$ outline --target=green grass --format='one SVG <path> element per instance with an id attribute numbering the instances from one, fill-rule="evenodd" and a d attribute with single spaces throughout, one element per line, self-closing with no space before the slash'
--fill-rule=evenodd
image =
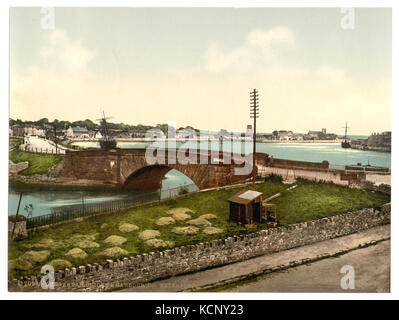
<path id="1" fill-rule="evenodd" d="M 16 148 L 17 148 L 23 143 L 23 139 L 21 138 L 12 137 L 10 138 L 9 139 L 9 148 L 10 150 Z"/>
<path id="2" fill-rule="evenodd" d="M 191 194 L 178 199 L 140 207 L 113 214 L 95 217 L 79 223 L 75 222 L 53 227 L 43 231 L 37 232 L 28 239 L 10 242 L 9 247 L 9 260 L 16 259 L 29 249 L 29 245 L 33 245 L 43 239 L 51 239 L 62 242 L 70 238 L 74 235 L 97 235 L 95 241 L 102 247 L 94 249 L 84 249 L 88 254 L 87 258 L 80 260 L 71 260 L 64 254 L 75 246 L 67 245 L 63 247 L 52 247 L 32 250 L 50 250 L 51 254 L 47 262 L 58 258 L 68 260 L 77 266 L 89 263 L 103 262 L 107 259 L 96 254 L 111 246 L 102 243 L 109 235 L 117 235 L 125 237 L 129 240 L 120 247 L 133 255 L 160 250 L 149 246 L 137 236 L 139 232 L 148 229 L 154 229 L 159 230 L 161 234 L 160 239 L 174 242 L 175 246 L 179 246 L 209 241 L 215 239 L 252 232 L 256 230 L 249 231 L 244 226 L 228 222 L 229 206 L 226 199 L 243 188 L 234 188 L 236 189 L 213 191 Z M 282 195 L 271 202 L 277 204 L 279 218 L 281 225 L 286 225 L 330 216 L 366 207 L 377 206 L 390 201 L 390 196 L 384 194 L 338 186 L 331 183 L 317 183 L 304 180 L 298 180 L 296 189 L 285 191 L 290 185 L 283 185 L 279 179 L 273 178 L 262 184 L 248 186 L 247 189 L 257 190 L 263 193 L 265 198 L 282 191 Z M 183 221 L 172 225 L 158 226 L 154 223 L 158 218 L 168 216 L 165 211 L 180 207 L 186 207 L 196 212 L 191 217 L 196 218 L 202 214 L 213 213 L 219 218 L 211 220 L 213 226 L 224 230 L 223 234 L 213 235 L 208 235 L 202 232 L 205 227 L 200 227 L 200 233 L 191 236 L 177 235 L 171 231 L 174 227 L 188 225 Z M 22 275 L 38 274 L 43 263 L 34 265 L 32 269 L 27 271 L 9 270 L 9 278 L 16 278 Z M 139 226 L 141 230 L 130 233 L 121 233 L 118 229 L 122 223 L 131 223 Z M 105 223 L 109 226 L 101 230 L 101 225 Z M 261 224 L 257 230 L 267 226 Z"/>
<path id="3" fill-rule="evenodd" d="M 16 163 L 28 161 L 29 167 L 19 173 L 20 175 L 24 175 L 45 174 L 55 165 L 59 163 L 62 159 L 63 155 L 46 154 L 38 153 L 34 153 L 23 151 L 17 149 L 10 152 L 9 155 L 10 160 Z"/>

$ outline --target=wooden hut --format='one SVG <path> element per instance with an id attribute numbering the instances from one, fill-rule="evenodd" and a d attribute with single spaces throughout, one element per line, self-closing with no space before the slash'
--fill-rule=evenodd
<path id="1" fill-rule="evenodd" d="M 228 201 L 230 205 L 230 210 L 229 221 L 234 221 L 238 223 L 249 224 L 256 222 L 261 222 L 262 210 L 262 193 L 257 191 L 249 190 L 242 190 L 230 198 L 229 197 Z"/>

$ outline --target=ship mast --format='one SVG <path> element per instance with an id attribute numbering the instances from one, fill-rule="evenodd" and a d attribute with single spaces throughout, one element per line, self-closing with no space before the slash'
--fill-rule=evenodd
<path id="1" fill-rule="evenodd" d="M 107 142 L 109 139 L 109 134 L 106 121 L 105 113 L 103 110 L 103 116 L 102 123 L 104 127 L 104 137 Z"/>
<path id="2" fill-rule="evenodd" d="M 101 140 L 100 139 L 100 144 L 101 148 L 111 148 L 116 146 L 116 140 L 112 138 L 112 137 L 107 124 L 107 119 L 111 119 L 113 117 L 105 117 L 105 113 L 103 110 L 103 118 L 99 119 L 96 120 L 99 121 L 100 121 L 100 129 L 99 129 L 103 136 Z"/>

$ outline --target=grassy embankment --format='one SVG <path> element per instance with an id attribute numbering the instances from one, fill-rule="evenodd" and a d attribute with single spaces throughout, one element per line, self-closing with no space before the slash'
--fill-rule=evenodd
<path id="1" fill-rule="evenodd" d="M 59 163 L 62 159 L 62 155 L 36 153 L 34 153 L 23 151 L 18 149 L 19 145 L 24 141 L 19 138 L 10 138 L 10 150 L 13 149 L 13 150 L 9 152 L 9 157 L 12 162 L 17 163 L 27 161 L 30 166 L 18 174 L 27 176 L 37 174 L 46 174 L 54 166 Z"/>
<path id="2" fill-rule="evenodd" d="M 105 255 L 106 249 L 115 248 L 126 250 L 118 256 L 128 256 L 165 249 L 165 247 L 155 247 L 149 242 L 140 238 L 140 232 L 147 230 L 157 230 L 160 234 L 155 238 L 162 241 L 172 247 L 198 243 L 240 234 L 251 232 L 243 226 L 228 222 L 229 206 L 226 199 L 242 188 L 228 190 L 212 191 L 192 194 L 176 200 L 171 200 L 158 204 L 148 205 L 113 214 L 96 217 L 80 222 L 75 222 L 54 227 L 35 233 L 28 239 L 11 242 L 9 246 L 9 277 L 14 278 L 24 275 L 38 274 L 42 265 L 57 259 L 63 260 L 58 265 L 64 267 L 69 264 L 77 266 L 89 263 L 103 262 L 108 258 L 115 258 L 119 255 L 109 256 Z M 329 183 L 318 183 L 302 180 L 298 180 L 296 189 L 284 192 L 272 202 L 277 204 L 279 221 L 281 225 L 288 225 L 334 215 L 363 208 L 376 206 L 390 201 L 390 196 L 365 190 L 351 189 Z M 189 235 L 177 234 L 172 230 L 176 227 L 187 227 L 189 220 L 179 221 L 169 225 L 156 225 L 159 218 L 172 216 L 166 212 L 174 208 L 187 208 L 193 211 L 188 213 L 193 220 L 202 215 L 211 213 L 217 217 L 206 220 L 221 232 L 217 234 L 207 234 L 203 231 L 208 227 L 195 225 L 198 229 L 195 234 Z M 263 184 L 247 187 L 251 189 L 260 191 L 267 197 L 289 188 L 276 178 L 266 180 Z M 126 242 L 119 244 L 103 242 L 110 236 L 116 236 L 124 238 Z M 128 223 L 136 226 L 140 229 L 129 232 L 122 232 L 119 227 Z M 81 256 L 73 258 L 66 254 L 71 250 L 79 247 L 83 252 L 76 250 L 72 252 Z M 267 227 L 263 224 L 258 226 L 258 230 Z"/>
<path id="3" fill-rule="evenodd" d="M 13 137 L 9 138 L 9 150 L 12 150 L 19 147 L 19 144 L 20 146 L 23 142 L 23 139 L 21 138 L 20 138 Z"/>

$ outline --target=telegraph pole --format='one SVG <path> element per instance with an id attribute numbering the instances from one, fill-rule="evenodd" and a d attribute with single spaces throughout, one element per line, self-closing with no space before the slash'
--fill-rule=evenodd
<path id="1" fill-rule="evenodd" d="M 58 153 L 58 149 L 57 138 L 57 123 L 56 125 L 55 120 L 53 124 L 54 135 L 54 139 L 56 150 L 56 154 Z"/>
<path id="2" fill-rule="evenodd" d="M 255 184 L 256 176 L 256 160 L 255 162 L 256 156 L 256 120 L 259 116 L 259 97 L 258 92 L 256 89 L 252 89 L 254 90 L 250 92 L 250 118 L 254 118 L 253 129 L 253 166 L 252 170 L 253 180 L 253 184 Z"/>

